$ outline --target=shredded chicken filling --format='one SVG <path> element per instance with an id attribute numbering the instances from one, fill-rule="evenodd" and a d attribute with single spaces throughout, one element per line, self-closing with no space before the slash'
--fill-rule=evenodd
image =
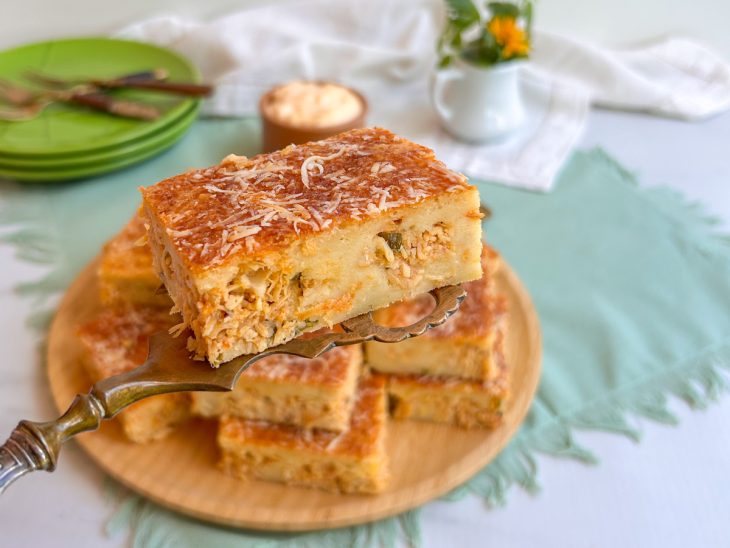
<path id="1" fill-rule="evenodd" d="M 200 359 L 206 356 L 214 366 L 222 361 L 225 352 L 244 341 L 248 344 L 242 349 L 244 353 L 252 353 L 283 343 L 310 329 L 320 327 L 325 323 L 320 317 L 295 319 L 314 292 L 318 293 L 328 284 L 328 279 L 313 279 L 300 272 L 281 270 L 272 270 L 263 264 L 247 264 L 225 287 L 208 291 L 199 296 L 192 283 L 183 273 L 184 269 L 178 267 L 166 249 L 160 267 L 162 276 L 186 319 L 192 321 L 190 325 L 197 339 L 188 340 L 188 346 Z M 426 230 L 393 230 L 375 235 L 372 251 L 364 254 L 364 266 L 375 266 L 385 269 L 390 284 L 403 288 L 413 287 L 422 280 L 427 263 L 452 248 L 451 227 L 445 223 L 438 223 Z M 164 248 L 164 244 L 151 238 L 151 244 Z M 175 334 L 181 333 L 185 325 L 175 327 Z"/>
<path id="2" fill-rule="evenodd" d="M 366 256 L 361 264 L 368 265 L 375 263 L 385 268 L 388 276 L 389 282 L 400 287 L 410 287 L 419 283 L 422 279 L 425 265 L 433 258 L 448 250 L 452 249 L 451 227 L 441 221 L 429 229 L 418 233 L 411 231 L 392 231 L 379 233 L 375 240 L 375 256 Z"/>

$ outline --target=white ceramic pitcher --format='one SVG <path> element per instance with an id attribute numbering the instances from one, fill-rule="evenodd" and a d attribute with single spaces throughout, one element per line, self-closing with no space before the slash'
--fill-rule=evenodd
<path id="1" fill-rule="evenodd" d="M 525 119 L 525 110 L 520 89 L 519 73 L 523 62 L 511 62 L 498 64 L 488 68 L 480 68 L 457 59 L 451 67 L 436 71 L 433 77 L 431 93 L 434 106 L 443 125 L 450 133 L 461 140 L 477 142 L 506 137 L 521 126 Z"/>

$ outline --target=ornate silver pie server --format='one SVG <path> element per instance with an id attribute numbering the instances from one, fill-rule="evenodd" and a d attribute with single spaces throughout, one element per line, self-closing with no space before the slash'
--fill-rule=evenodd
<path id="1" fill-rule="evenodd" d="M 148 358 L 144 364 L 134 370 L 102 380 L 93 385 L 89 393 L 77 396 L 64 414 L 56 420 L 45 422 L 20 421 L 5 444 L 0 447 L 0 494 L 13 481 L 29 472 L 37 470 L 54 471 L 62 443 L 80 433 L 98 429 L 102 421 L 113 417 L 124 408 L 141 399 L 160 394 L 187 391 L 229 391 L 233 389 L 239 376 L 253 363 L 267 356 L 282 353 L 314 358 L 336 346 L 349 345 L 371 340 L 392 343 L 421 335 L 426 331 L 441 324 L 457 311 L 466 294 L 460 286 L 449 286 L 431 291 L 436 303 L 434 310 L 416 323 L 405 327 L 386 328 L 375 323 L 370 313 L 352 318 L 342 323 L 343 332 L 328 333 L 307 339 L 297 339 L 257 354 L 241 356 L 215 369 L 202 362 L 192 360 L 186 348 L 184 337 L 174 338 L 165 333 L 152 335 Z"/>

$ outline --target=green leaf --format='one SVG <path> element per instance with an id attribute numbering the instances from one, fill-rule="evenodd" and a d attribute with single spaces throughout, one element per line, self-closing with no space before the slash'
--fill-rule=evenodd
<path id="1" fill-rule="evenodd" d="M 479 12 L 472 0 L 446 0 L 446 5 L 448 17 L 453 26 L 460 31 L 464 30 L 470 26 L 480 21 L 480 17 Z"/>
<path id="2" fill-rule="evenodd" d="M 443 31 L 437 42 L 437 52 L 440 60 L 438 66 L 445 66 L 449 64 L 451 57 L 461 49 L 462 41 L 462 33 L 474 25 L 480 23 L 480 15 L 472 0 L 446 0 L 447 13 L 448 17 Z"/>
<path id="3" fill-rule="evenodd" d="M 533 4 L 531 0 L 527 0 L 524 4 L 522 10 L 525 22 L 525 30 L 528 40 L 531 40 L 531 36 L 533 15 Z"/>
<path id="4" fill-rule="evenodd" d="M 400 251 L 403 246 L 403 237 L 401 233 L 396 231 L 387 231 L 378 233 L 378 237 L 379 236 L 384 239 L 389 247 L 394 251 Z"/>
<path id="5" fill-rule="evenodd" d="M 438 69 L 442 69 L 448 67 L 453 61 L 453 56 L 451 55 L 444 55 L 439 59 L 437 67 Z"/>
<path id="6" fill-rule="evenodd" d="M 520 9 L 516 4 L 505 2 L 488 2 L 487 6 L 493 16 L 500 17 L 511 17 L 515 18 L 519 17 L 520 13 Z"/>
<path id="7" fill-rule="evenodd" d="M 461 57 L 466 61 L 477 66 L 490 66 L 496 63 L 500 60 L 501 49 L 492 34 L 487 32 L 483 32 L 480 37 L 468 43 L 463 49 Z"/>

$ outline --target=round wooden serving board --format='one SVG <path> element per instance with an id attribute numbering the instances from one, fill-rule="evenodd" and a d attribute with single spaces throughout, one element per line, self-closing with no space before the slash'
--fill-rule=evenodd
<path id="1" fill-rule="evenodd" d="M 530 298 L 514 273 L 505 263 L 498 277 L 498 287 L 509 299 L 508 329 L 506 335 L 506 358 L 511 369 L 512 395 L 508 402 L 502 425 L 494 430 L 462 430 L 444 425 L 407 421 L 390 421 L 387 444 L 390 462 L 391 480 L 388 489 L 380 495 L 342 495 L 254 480 L 243 482 L 225 475 L 217 466 L 218 457 L 215 439 L 216 423 L 199 420 L 188 423 L 163 440 L 143 445 L 128 442 L 115 421 L 106 421 L 99 431 L 80 435 L 77 440 L 88 454 L 108 473 L 125 485 L 160 504 L 201 519 L 231 526 L 271 530 L 308 530 L 340 527 L 368 522 L 412 509 L 444 494 L 466 481 L 493 459 L 515 433 L 526 414 L 537 388 L 540 372 L 541 338 L 538 320 Z M 64 297 L 51 328 L 48 349 L 48 371 L 52 393 L 59 411 L 65 410 L 76 394 L 89 391 L 90 383 L 82 366 L 82 349 L 76 335 L 77 327 L 92 317 L 99 308 L 94 261 L 77 278 Z"/>

